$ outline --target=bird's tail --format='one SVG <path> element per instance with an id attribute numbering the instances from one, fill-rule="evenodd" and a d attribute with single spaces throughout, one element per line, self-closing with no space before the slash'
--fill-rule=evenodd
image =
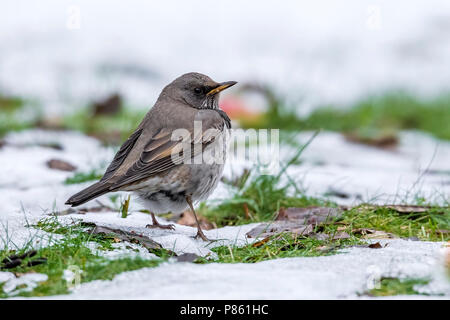
<path id="1" fill-rule="evenodd" d="M 68 199 L 65 204 L 67 205 L 71 205 L 73 207 L 77 206 L 102 195 L 111 191 L 110 188 L 110 184 L 100 181 L 77 193 Z"/>

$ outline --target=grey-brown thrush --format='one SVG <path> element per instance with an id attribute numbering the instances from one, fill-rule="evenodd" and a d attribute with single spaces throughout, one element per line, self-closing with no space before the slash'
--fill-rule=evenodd
<path id="1" fill-rule="evenodd" d="M 207 240 L 199 224 L 193 205 L 197 201 L 206 199 L 217 185 L 223 171 L 224 161 L 198 161 L 207 149 L 210 152 L 221 136 L 230 126 L 230 120 L 224 111 L 219 109 L 218 100 L 221 91 L 237 83 L 233 81 L 218 83 L 205 75 L 197 73 L 187 73 L 176 79 L 163 89 L 153 108 L 151 108 L 135 131 L 120 148 L 100 181 L 70 197 L 65 204 L 76 206 L 109 192 L 120 191 L 131 191 L 136 192 L 152 215 L 153 224 L 146 227 L 174 228 L 172 225 L 160 225 L 154 215 L 168 212 L 181 213 L 189 207 L 192 211 L 197 223 L 197 237 Z M 174 135 L 179 129 L 191 138 L 182 140 Z M 196 132 L 195 123 L 201 123 L 201 132 Z M 215 130 L 219 135 L 210 134 L 211 130 Z M 227 147 L 223 146 L 223 158 Z M 193 147 L 186 150 L 186 145 Z"/>

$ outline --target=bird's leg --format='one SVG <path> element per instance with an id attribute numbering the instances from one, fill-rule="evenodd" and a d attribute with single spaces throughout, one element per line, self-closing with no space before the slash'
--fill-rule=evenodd
<path id="1" fill-rule="evenodd" d="M 204 234 L 202 230 L 199 222 L 197 217 L 193 206 L 191 197 L 190 196 L 186 196 L 186 200 L 194 216 L 197 226 L 197 233 L 195 237 L 196 238 L 200 237 L 201 239 L 205 241 L 209 241 L 209 240 Z"/>
<path id="2" fill-rule="evenodd" d="M 165 225 L 158 223 L 154 214 L 155 213 L 150 212 L 152 219 L 152 224 L 150 225 L 151 224 L 146 225 L 146 228 L 157 228 L 164 229 L 175 230 L 175 226 L 172 224 Z"/>

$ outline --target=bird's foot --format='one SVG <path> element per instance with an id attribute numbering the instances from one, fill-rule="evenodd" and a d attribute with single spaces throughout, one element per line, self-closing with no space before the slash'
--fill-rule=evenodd
<path id="1" fill-rule="evenodd" d="M 197 239 L 200 238 L 205 241 L 210 241 L 204 234 L 202 230 L 200 229 L 198 229 L 196 236 L 193 238 Z"/>
<path id="2" fill-rule="evenodd" d="M 157 223 L 152 223 L 154 224 L 150 224 L 146 225 L 146 228 L 148 228 L 157 229 L 155 228 L 170 230 L 175 230 L 175 226 L 173 224 L 169 224 L 165 225 Z"/>

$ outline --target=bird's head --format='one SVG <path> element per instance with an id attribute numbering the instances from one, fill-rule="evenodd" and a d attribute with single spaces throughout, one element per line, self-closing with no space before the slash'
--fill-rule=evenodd
<path id="1" fill-rule="evenodd" d="M 219 109 L 219 93 L 224 90 L 236 84 L 236 81 L 230 81 L 218 83 L 207 76 L 199 73 L 191 72 L 192 73 L 187 73 L 179 77 L 164 88 L 163 93 L 165 95 L 180 102 L 185 103 L 194 108 L 201 109 Z"/>

